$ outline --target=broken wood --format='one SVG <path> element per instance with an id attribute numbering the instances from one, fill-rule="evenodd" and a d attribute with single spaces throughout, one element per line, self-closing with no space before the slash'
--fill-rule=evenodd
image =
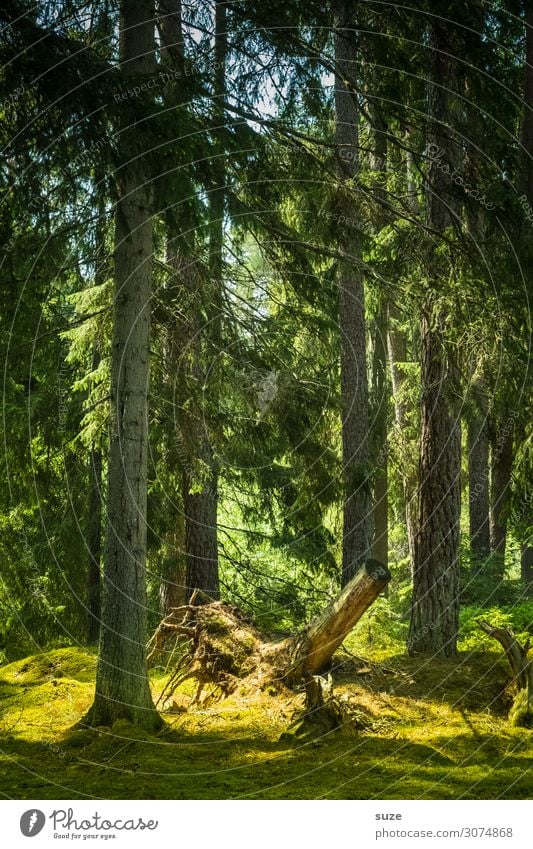
<path id="1" fill-rule="evenodd" d="M 174 670 L 158 702 L 169 699 L 177 687 L 186 680 L 193 678 L 199 683 L 195 699 L 199 701 L 206 686 L 211 685 L 210 699 L 217 688 L 219 696 L 229 695 L 243 679 L 254 679 L 258 686 L 293 687 L 303 682 L 307 685 L 328 666 L 334 653 L 368 608 L 385 588 L 390 578 L 389 570 L 376 560 L 369 560 L 325 610 L 297 634 L 279 642 L 266 642 L 245 615 L 235 607 L 219 601 L 198 605 L 193 597 L 190 603 L 174 610 L 160 624 L 150 642 L 150 660 L 167 651 L 167 668 Z"/>
<path id="2" fill-rule="evenodd" d="M 519 644 L 511 629 L 494 626 L 485 620 L 478 620 L 479 627 L 488 635 L 498 641 L 505 651 L 518 691 L 509 715 L 510 724 L 525 727 L 533 727 L 533 663 L 529 657 L 530 639 L 528 638 L 523 646 Z"/>
<path id="3" fill-rule="evenodd" d="M 387 567 L 375 560 L 369 560 L 325 610 L 314 619 L 298 634 L 280 643 L 270 643 L 263 646 L 262 657 L 273 669 L 277 669 L 279 677 L 289 686 L 307 679 L 311 675 L 317 675 L 325 670 L 335 652 L 362 616 L 388 584 L 391 576 Z"/>

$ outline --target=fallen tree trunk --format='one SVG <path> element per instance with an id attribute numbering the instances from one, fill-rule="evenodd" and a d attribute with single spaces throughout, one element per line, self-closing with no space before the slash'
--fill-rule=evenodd
<path id="1" fill-rule="evenodd" d="M 479 620 L 478 625 L 484 632 L 498 641 L 503 648 L 509 662 L 518 691 L 509 715 L 510 722 L 514 725 L 529 728 L 533 727 L 533 662 L 528 657 L 530 645 L 529 637 L 523 647 L 519 644 L 511 629 L 501 628 L 492 625 L 485 620 Z"/>
<path id="2" fill-rule="evenodd" d="M 150 642 L 149 661 L 167 651 L 167 667 L 173 671 L 159 701 L 167 700 L 179 685 L 188 679 L 194 678 L 199 684 L 195 700 L 199 700 L 205 685 L 211 685 L 211 696 L 217 690 L 219 695 L 229 695 L 242 680 L 251 678 L 260 686 L 294 686 L 303 682 L 308 686 L 311 679 L 327 668 L 334 653 L 365 612 L 385 588 L 390 580 L 390 571 L 376 560 L 369 560 L 329 606 L 299 633 L 280 642 L 265 642 L 248 618 L 235 607 L 218 601 L 199 605 L 194 597 L 189 604 L 176 609 L 161 622 Z"/>
<path id="3" fill-rule="evenodd" d="M 368 560 L 329 606 L 297 635 L 288 638 L 281 643 L 267 643 L 262 650 L 262 660 L 267 666 L 277 671 L 278 677 L 289 686 L 307 680 L 310 676 L 317 675 L 326 669 L 334 653 L 362 616 L 385 588 L 390 580 L 390 572 L 384 565 L 375 560 Z"/>

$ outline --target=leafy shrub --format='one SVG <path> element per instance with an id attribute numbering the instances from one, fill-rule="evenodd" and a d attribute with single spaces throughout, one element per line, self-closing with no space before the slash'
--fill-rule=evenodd
<path id="1" fill-rule="evenodd" d="M 487 649 L 494 650 L 497 646 L 494 640 L 479 629 L 477 622 L 480 618 L 485 619 L 493 625 L 505 628 L 511 628 L 519 640 L 526 640 L 528 635 L 533 635 L 533 601 L 524 601 L 514 606 L 504 609 L 497 607 L 486 608 L 479 606 L 469 606 L 462 609 L 460 613 L 460 631 L 459 650 L 470 650 Z"/>

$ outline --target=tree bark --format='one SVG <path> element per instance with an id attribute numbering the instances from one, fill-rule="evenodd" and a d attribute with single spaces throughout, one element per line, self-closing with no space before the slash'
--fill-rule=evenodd
<path id="1" fill-rule="evenodd" d="M 369 465 L 369 439 L 368 392 L 364 290 L 362 274 L 348 259 L 339 262 L 338 278 L 339 294 L 339 319 L 341 342 L 342 441 L 344 488 L 342 566 L 342 581 L 345 586 L 366 561 L 371 547 L 372 527 L 371 483 Z M 335 96 L 337 163 L 339 184 L 338 195 L 339 214 L 356 221 L 358 213 L 348 184 L 358 173 L 358 112 L 357 95 L 349 81 L 355 78 L 357 42 L 350 16 L 351 5 L 345 0 L 337 0 L 335 43 Z M 349 226 L 339 227 L 339 249 L 342 254 L 357 254 L 360 249 Z"/>
<path id="2" fill-rule="evenodd" d="M 497 423 L 492 435 L 491 454 L 490 509 L 490 543 L 496 580 L 502 580 L 505 572 L 505 561 L 507 534 L 507 523 L 510 506 L 510 491 L 511 479 L 514 457 L 514 421 L 510 416 L 509 419 Z"/>
<path id="3" fill-rule="evenodd" d="M 531 2 L 524 2 L 525 14 L 525 52 L 524 75 L 524 91 L 523 95 L 524 109 L 520 137 L 520 154 L 521 164 L 518 185 L 519 194 L 525 196 L 531 208 L 533 205 L 533 163 L 531 155 L 533 151 L 533 7 Z"/>
<path id="4" fill-rule="evenodd" d="M 422 367 L 421 380 L 423 388 L 420 455 L 419 514 L 415 548 L 412 609 L 408 646 L 410 654 L 416 653 L 454 655 L 457 650 L 459 577 L 460 466 L 460 423 L 451 410 L 451 402 L 443 394 L 447 376 L 441 329 L 432 316 L 425 314 L 422 321 Z"/>
<path id="5" fill-rule="evenodd" d="M 384 565 L 371 558 L 354 576 L 328 608 L 311 621 L 301 633 L 280 644 L 273 644 L 262 654 L 277 668 L 283 670 L 282 675 L 285 682 L 289 684 L 305 680 L 310 676 L 318 674 L 326 669 L 334 653 L 366 611 L 386 588 L 390 578 L 390 572 Z"/>
<path id="6" fill-rule="evenodd" d="M 411 618 L 408 647 L 410 653 L 455 655 L 457 651 L 459 600 L 459 543 L 461 455 L 460 420 L 455 408 L 454 395 L 456 376 L 445 348 L 445 313 L 438 300 L 439 276 L 448 272 L 447 268 L 440 266 L 437 255 L 432 249 L 428 258 L 429 293 L 422 310 L 421 331 L 421 426 L 418 499 L 419 507 L 415 551 Z M 453 162 L 453 151 L 444 130 L 449 125 L 450 113 L 449 97 L 453 87 L 453 76 L 450 65 L 451 48 L 445 22 L 433 20 L 431 39 L 431 79 L 429 103 L 430 127 L 427 140 L 448 152 L 449 161 Z M 428 225 L 435 233 L 443 233 L 450 224 L 453 199 L 447 179 L 432 160 L 428 172 Z"/>
<path id="7" fill-rule="evenodd" d="M 373 515 L 373 536 L 372 553 L 374 558 L 388 568 L 388 423 L 390 388 L 388 379 L 387 358 L 388 304 L 385 293 L 378 293 L 378 303 L 373 324 L 372 393 L 372 463 L 374 468 Z M 387 177 L 387 130 L 377 98 L 370 97 L 368 106 L 372 128 L 373 149 L 371 157 L 371 168 L 382 181 Z M 377 203 L 373 226 L 377 235 L 386 224 L 385 208 L 386 194 L 381 183 L 373 189 Z M 366 88 L 372 91 L 377 91 L 378 82 L 373 67 L 374 54 L 373 45 L 365 43 L 367 69 Z"/>
<path id="8" fill-rule="evenodd" d="M 196 455 L 207 472 L 207 481 L 200 486 L 190 473 L 190 468 L 184 469 L 184 489 L 186 524 L 187 582 L 189 597 L 198 589 L 204 594 L 214 599 L 219 597 L 218 531 L 217 523 L 218 501 L 218 473 L 205 414 L 202 410 L 202 421 L 196 422 L 196 431 L 193 442 L 196 447 Z M 227 23 L 227 0 L 215 0 L 215 26 L 212 106 L 214 130 L 214 184 L 211 189 L 209 199 L 209 284 L 207 313 L 209 322 L 205 329 L 205 344 L 214 356 L 222 343 L 222 306 L 225 187 L 226 173 L 224 155 L 223 131 L 225 122 L 224 101 L 226 85 Z"/>
<path id="9" fill-rule="evenodd" d="M 388 314 L 386 301 L 382 301 L 375 325 L 373 372 L 373 393 L 374 397 L 373 426 L 373 458 L 375 466 L 373 519 L 374 531 L 372 552 L 375 559 L 388 567 L 388 453 L 387 449 L 389 392 L 387 377 L 387 320 Z"/>
<path id="10" fill-rule="evenodd" d="M 407 403 L 404 398 L 406 376 L 404 370 L 407 359 L 407 347 L 405 333 L 397 327 L 401 315 L 397 308 L 390 304 L 389 309 L 388 344 L 388 351 L 396 424 L 398 429 L 399 437 L 401 467 L 400 472 L 402 480 L 406 528 L 409 554 L 412 572 L 414 567 L 414 549 L 416 532 L 417 508 L 416 489 L 417 485 L 416 474 L 416 462 L 412 459 L 414 438 L 409 432 L 411 428 Z"/>
<path id="11" fill-rule="evenodd" d="M 480 563 L 486 560 L 490 553 L 489 489 L 489 450 L 488 427 L 486 416 L 481 412 L 475 412 L 468 423 L 468 463 L 469 485 L 469 513 L 470 547 L 473 557 Z"/>
<path id="12" fill-rule="evenodd" d="M 107 534 L 105 550 L 102 625 L 95 698 L 86 720 L 91 726 L 110 725 L 120 718 L 147 729 L 156 729 L 162 724 L 153 704 L 147 675 L 146 654 L 146 535 L 148 403 L 152 258 L 152 206 L 150 169 L 140 127 L 132 119 L 140 108 L 137 102 L 121 113 L 119 141 L 119 161 L 116 176 L 118 198 L 115 219 L 115 287 L 111 374 L 110 441 L 108 476 Z M 154 49 L 154 22 L 152 4 L 147 0 L 122 0 L 120 43 L 121 72 L 126 84 L 152 72 Z"/>
<path id="13" fill-rule="evenodd" d="M 161 47 L 160 48 L 161 61 L 163 65 L 173 65 L 180 70 L 183 70 L 184 60 L 184 49 L 182 15 L 182 0 L 158 0 L 157 23 Z M 169 88 L 174 89 L 173 83 Z"/>
<path id="14" fill-rule="evenodd" d="M 414 458 L 414 447 L 416 440 L 409 414 L 409 409 L 404 397 L 406 380 L 405 366 L 408 362 L 406 333 L 399 327 L 402 316 L 399 308 L 391 302 L 389 306 L 388 336 L 387 341 L 395 416 L 399 437 L 401 467 L 400 471 L 404 498 L 404 508 L 411 575 L 414 569 L 414 553 L 417 517 L 417 485 L 416 462 Z M 406 147 L 405 176 L 407 191 L 407 206 L 414 217 L 419 215 L 418 189 L 414 178 L 415 167 L 411 150 L 412 142 L 410 130 L 406 130 Z"/>
<path id="15" fill-rule="evenodd" d="M 217 507 L 218 502 L 216 473 L 212 473 L 206 481 L 201 470 L 199 474 L 191 473 L 187 468 L 184 472 L 184 496 L 186 525 L 187 591 L 189 599 L 197 588 L 211 598 L 216 600 L 220 596 L 218 562 Z M 208 436 L 201 426 L 193 436 L 196 440 L 196 455 L 205 469 L 212 470 L 214 466 L 212 452 Z M 197 487 L 202 487 L 198 492 Z"/>
<path id="16" fill-rule="evenodd" d="M 523 545 L 521 551 L 521 580 L 528 585 L 532 585 L 530 589 L 533 589 L 533 546 L 529 545 Z"/>
<path id="17" fill-rule="evenodd" d="M 185 604 L 187 600 L 186 583 L 186 562 L 184 552 L 184 539 L 183 514 L 174 516 L 171 530 L 167 535 L 161 573 L 161 579 L 159 595 L 160 614 L 164 617 L 170 614 L 172 610 Z"/>
<path id="18" fill-rule="evenodd" d="M 89 481 L 87 544 L 88 550 L 87 589 L 87 637 L 89 644 L 98 643 L 100 632 L 101 606 L 101 554 L 102 528 L 103 468 L 102 453 L 99 442 L 100 437 L 96 437 L 92 444 L 89 454 L 89 467 L 88 471 Z M 105 233 L 105 197 L 102 187 L 104 183 L 104 176 L 101 172 L 95 179 L 98 193 L 98 217 L 95 229 L 95 240 L 96 246 L 94 279 L 96 286 L 104 284 L 106 278 Z M 93 343 L 92 372 L 96 371 L 101 361 L 100 350 L 100 342 L 97 336 Z"/>
<path id="19" fill-rule="evenodd" d="M 185 533 L 186 591 L 189 599 L 197 589 L 203 591 L 197 597 L 202 600 L 207 596 L 216 600 L 219 596 L 217 512 L 218 504 L 218 477 L 201 395 L 204 383 L 204 374 L 200 341 L 201 313 L 198 294 L 203 283 L 193 261 L 180 256 L 170 242 L 166 263 L 174 270 L 176 285 L 180 294 L 180 316 L 176 317 L 170 361 L 175 364 L 176 378 L 176 452 L 182 472 L 182 487 Z"/>
<path id="20" fill-rule="evenodd" d="M 102 478 L 102 455 L 100 449 L 94 446 L 90 449 L 89 462 L 89 497 L 88 502 L 89 520 L 87 537 L 88 553 L 89 557 L 87 577 L 87 592 L 88 596 L 87 611 L 87 636 L 89 644 L 97 642 L 99 637 L 101 612 L 101 524 Z"/>
<path id="21" fill-rule="evenodd" d="M 213 166 L 214 182 L 209 194 L 209 264 L 211 301 L 208 313 L 210 319 L 208 328 L 212 345 L 221 346 L 222 316 L 223 264 L 225 196 L 226 175 L 224 140 L 225 113 L 223 104 L 226 92 L 227 16 L 227 0 L 215 0 L 215 29 L 213 79 L 212 118 L 214 127 L 213 134 Z"/>
<path id="22" fill-rule="evenodd" d="M 219 598 L 219 579 L 217 518 L 218 506 L 218 474 L 202 395 L 204 382 L 204 362 L 206 355 L 212 357 L 211 347 L 220 341 L 225 169 L 221 151 L 224 147 L 219 143 L 214 164 L 215 184 L 209 194 L 209 276 L 199 274 L 189 246 L 182 240 L 176 226 L 167 219 L 167 265 L 173 269 L 173 286 L 180 299 L 180 317 L 176 319 L 170 358 L 170 371 L 177 375 L 177 453 L 181 467 L 182 497 L 184 514 L 185 586 L 188 599 L 197 589 L 202 591 L 197 598 Z M 159 25 L 165 61 L 180 69 L 184 61 L 181 4 L 180 0 L 160 0 L 161 21 Z M 213 76 L 213 116 L 221 129 L 224 121 L 223 100 L 225 85 L 226 34 L 226 4 L 217 0 L 215 11 L 215 56 Z M 183 580 L 180 563 L 176 562 L 178 572 L 173 583 L 178 586 Z M 208 321 L 202 326 L 201 300 L 205 305 Z"/>

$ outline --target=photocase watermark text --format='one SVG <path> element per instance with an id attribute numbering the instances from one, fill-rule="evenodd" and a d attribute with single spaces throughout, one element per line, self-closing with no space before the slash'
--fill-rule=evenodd
<path id="1" fill-rule="evenodd" d="M 495 209 L 495 204 L 487 201 L 486 196 L 464 179 L 458 168 L 454 168 L 444 159 L 445 151 L 436 144 L 432 143 L 426 147 L 425 156 L 429 158 L 434 167 L 449 176 L 451 182 L 461 187 L 468 197 L 478 201 L 485 209 L 490 210 Z"/>

